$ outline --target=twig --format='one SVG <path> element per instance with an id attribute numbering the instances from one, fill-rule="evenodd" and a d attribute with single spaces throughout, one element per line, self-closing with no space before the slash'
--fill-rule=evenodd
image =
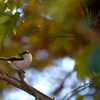
<path id="1" fill-rule="evenodd" d="M 34 96 L 40 100 L 54 100 L 54 97 L 53 99 L 49 97 L 37 90 L 31 86 L 30 86 L 24 81 L 23 80 L 24 84 L 23 85 L 22 80 L 20 80 L 10 75 L 9 75 L 6 73 L 1 69 L 0 70 L 0 79 L 5 81 L 9 84 L 21 89 L 25 91 Z M 21 75 L 21 77 L 22 77 L 22 76 Z M 27 86 L 26 87 L 26 85 L 27 85 Z M 31 89 L 28 89 L 29 88 Z"/>
<path id="2" fill-rule="evenodd" d="M 32 88 L 32 87 L 27 84 L 24 80 L 25 74 L 24 76 L 25 72 L 20 70 L 16 70 L 21 80 L 23 86 L 24 84 L 28 90 L 34 95 L 35 93 L 35 96 L 36 98 L 34 99 L 39 100 L 39 98 L 37 94 Z M 33 92 L 34 92 L 34 93 L 33 93 Z"/>
<path id="3" fill-rule="evenodd" d="M 81 91 L 85 89 L 94 83 L 91 82 L 86 84 L 85 84 L 81 86 L 80 86 L 72 91 L 72 93 L 66 100 L 70 100 L 70 98 Z M 65 100 L 66 97 L 66 96 L 70 93 L 66 94 L 62 100 Z"/>

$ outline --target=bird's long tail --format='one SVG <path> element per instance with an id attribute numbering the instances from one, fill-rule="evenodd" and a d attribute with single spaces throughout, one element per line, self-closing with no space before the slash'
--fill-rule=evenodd
<path id="1" fill-rule="evenodd" d="M 6 60 L 8 59 L 4 57 L 0 57 L 0 60 Z"/>

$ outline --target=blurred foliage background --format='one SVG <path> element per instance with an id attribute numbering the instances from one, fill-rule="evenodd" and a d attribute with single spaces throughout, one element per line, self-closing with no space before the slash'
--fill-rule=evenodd
<path id="1" fill-rule="evenodd" d="M 27 68 L 26 73 L 27 73 L 28 69 L 33 70 L 38 70 L 38 72 L 41 72 L 48 67 L 48 70 L 52 70 L 52 76 L 54 76 L 50 78 L 54 78 L 58 72 L 54 71 L 51 66 L 56 66 L 57 69 L 58 67 L 59 62 L 60 63 L 58 59 L 62 59 L 66 57 L 69 57 L 75 61 L 75 65 L 73 70 L 69 72 L 65 71 L 66 75 L 62 72 L 58 79 L 56 77 L 56 79 L 55 83 L 59 83 L 59 85 L 55 88 L 48 94 L 50 95 L 58 97 L 62 94 L 67 94 L 67 92 L 61 93 L 62 89 L 66 89 L 64 86 L 64 84 L 68 85 L 67 80 L 73 73 L 76 73 L 78 78 L 77 82 L 72 84 L 69 88 L 74 89 L 76 88 L 76 90 L 72 92 L 72 97 L 75 96 L 74 100 L 99 100 L 100 88 L 99 76 L 100 72 L 100 37 L 100 1 L 98 0 L 0 0 L 0 43 L 1 47 L 0 56 L 10 57 L 22 52 L 25 50 L 29 50 L 32 54 L 33 58 L 33 60 L 29 68 Z M 0 61 L 0 68 L 11 75 L 17 75 L 14 73 L 16 73 L 14 69 L 8 64 L 6 62 Z M 84 83 L 87 81 L 92 85 L 87 86 L 85 83 L 82 87 L 88 86 L 82 90 L 87 89 L 89 90 L 84 94 L 78 93 L 83 89 L 78 90 L 77 85 L 80 81 Z M 0 81 L 0 85 L 1 95 L 2 95 L 3 91 L 7 88 L 12 89 L 12 87 L 6 85 L 5 82 Z M 71 98 L 67 99 L 69 97 L 63 95 L 63 97 L 61 97 L 61 100 L 71 100 L 69 99 Z M 37 75 L 32 76 L 34 74 L 32 74 L 30 79 L 36 80 L 33 78 L 37 78 Z M 60 66 L 59 72 L 61 72 L 62 67 Z M 67 63 L 66 61 L 66 66 L 68 66 Z M 27 79 L 28 77 L 28 73 L 26 78 Z M 58 81 L 60 78 L 60 83 Z M 92 92 L 90 94 L 90 91 L 94 91 Z M 3 96 L 1 96 L 2 99 L 3 100 Z M 26 100 L 30 100 L 32 99 L 28 99 Z M 43 81 L 42 79 L 41 82 Z M 35 80 L 34 83 L 35 85 Z M 90 83 L 92 82 L 93 84 Z"/>

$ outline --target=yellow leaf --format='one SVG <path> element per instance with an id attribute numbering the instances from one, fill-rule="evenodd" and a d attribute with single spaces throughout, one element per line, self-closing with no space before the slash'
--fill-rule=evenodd
<path id="1" fill-rule="evenodd" d="M 15 27 L 12 29 L 14 34 L 16 35 L 16 27 Z"/>

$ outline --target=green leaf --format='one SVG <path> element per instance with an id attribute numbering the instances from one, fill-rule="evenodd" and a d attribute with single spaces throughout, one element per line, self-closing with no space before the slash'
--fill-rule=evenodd
<path id="1" fill-rule="evenodd" d="M 8 29 L 8 26 L 6 25 L 0 25 L 0 45 L 3 40 Z"/>
<path id="2" fill-rule="evenodd" d="M 0 24 L 5 24 L 6 23 L 12 19 L 12 13 L 8 11 L 9 12 L 4 12 L 0 17 Z"/>
<path id="3" fill-rule="evenodd" d="M 4 5 L 3 3 L 0 7 L 0 14 L 4 13 L 4 11 L 5 11 L 7 6 L 5 2 Z"/>
<path id="4" fill-rule="evenodd" d="M 6 0 L 0 0 L 0 4 L 1 4 Z"/>
<path id="5" fill-rule="evenodd" d="M 100 47 L 99 46 L 95 46 L 97 47 L 94 47 L 88 55 L 88 59 L 86 63 L 87 63 L 87 68 L 92 74 L 93 75 L 100 75 Z"/>
<path id="6" fill-rule="evenodd" d="M 85 80 L 86 77 L 88 77 L 92 78 L 98 75 L 100 75 L 100 46 L 96 45 L 91 45 L 93 46 L 89 46 L 86 48 L 85 49 L 82 54 L 79 58 L 79 59 L 76 60 L 75 70 L 77 70 L 77 75 L 80 81 L 81 79 L 81 81 Z"/>
<path id="7" fill-rule="evenodd" d="M 12 16 L 13 20 L 13 24 L 14 22 L 16 24 L 20 17 L 20 13 L 18 12 L 17 12 Z"/>
<path id="8" fill-rule="evenodd" d="M 12 11 L 14 10 L 14 0 L 11 1 L 7 3 L 7 7 Z"/>
<path id="9" fill-rule="evenodd" d="M 11 17 L 6 15 L 2 15 L 1 17 L 0 15 L 0 24 L 4 24 L 11 19 Z"/>
<path id="10" fill-rule="evenodd" d="M 12 17 L 12 29 L 14 33 L 15 35 L 16 33 L 16 29 L 17 23 L 20 17 L 20 13 L 18 12 L 16 12 Z"/>

